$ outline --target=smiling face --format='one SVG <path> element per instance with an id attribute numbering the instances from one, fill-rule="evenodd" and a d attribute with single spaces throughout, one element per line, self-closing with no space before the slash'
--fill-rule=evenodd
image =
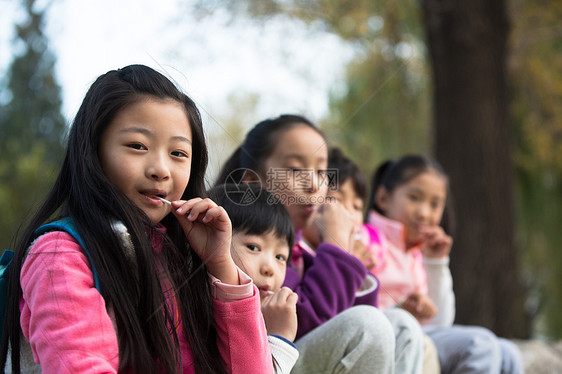
<path id="1" fill-rule="evenodd" d="M 110 182 L 119 188 L 130 200 L 147 214 L 153 224 L 160 222 L 170 211 L 170 207 L 154 196 L 159 196 L 169 200 L 179 200 L 186 189 L 190 177 L 192 149 L 192 133 L 184 107 L 176 101 L 147 98 L 125 107 L 115 116 L 101 136 L 98 153 L 103 170 Z"/>
<path id="2" fill-rule="evenodd" d="M 265 175 L 262 180 L 263 186 L 272 193 L 277 195 L 287 209 L 292 220 L 295 230 L 302 230 L 312 222 L 313 216 L 318 207 L 322 203 L 327 191 L 327 184 L 322 182 L 320 175 L 327 167 L 328 161 L 328 151 L 325 140 L 318 131 L 303 124 L 295 126 L 279 134 L 273 153 L 264 162 Z"/>
<path id="3" fill-rule="evenodd" d="M 253 281 L 260 291 L 260 295 L 262 298 L 266 296 L 268 291 L 276 292 L 280 289 L 284 281 L 287 264 L 287 260 L 289 256 L 289 246 L 286 238 L 277 237 L 274 231 L 259 235 L 251 235 L 241 232 L 234 232 L 232 239 L 232 256 L 237 266 L 241 268 Z"/>
<path id="4" fill-rule="evenodd" d="M 425 240 L 425 236 L 422 232 L 425 227 L 432 227 L 436 226 L 440 223 L 445 205 L 447 189 L 447 183 L 445 178 L 441 175 L 434 171 L 425 171 L 413 178 L 409 181 L 396 187 L 393 191 L 389 193 L 383 188 L 378 191 L 376 197 L 377 203 L 384 213 L 386 217 L 400 222 L 404 225 L 406 232 L 406 240 L 408 247 L 420 244 Z"/>

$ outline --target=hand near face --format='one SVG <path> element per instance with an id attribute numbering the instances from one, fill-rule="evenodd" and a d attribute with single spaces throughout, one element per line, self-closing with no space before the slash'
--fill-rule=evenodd
<path id="1" fill-rule="evenodd" d="M 297 331 L 297 322 L 296 305 L 298 298 L 297 294 L 287 287 L 283 287 L 272 295 L 264 299 L 262 303 L 261 310 L 265 321 L 267 333 L 281 336 L 291 341 L 294 341 Z"/>
<path id="2" fill-rule="evenodd" d="M 435 305 L 431 299 L 426 295 L 418 293 L 414 293 L 409 295 L 406 300 L 402 302 L 401 307 L 411 313 L 416 319 L 421 320 L 432 318 L 437 313 L 437 309 Z"/>
<path id="3" fill-rule="evenodd" d="M 424 229 L 424 233 L 426 238 L 424 247 L 422 245 L 422 252 L 426 257 L 433 258 L 439 258 L 448 256 L 450 253 L 453 241 L 452 237 L 446 234 L 444 230 L 439 225 L 434 227 L 428 227 Z"/>
<path id="4" fill-rule="evenodd" d="M 369 270 L 373 269 L 376 264 L 375 259 L 372 252 L 361 238 L 357 237 L 357 239 L 354 234 L 350 245 L 350 249 L 349 253 L 359 259 L 366 267 Z"/>
<path id="5" fill-rule="evenodd" d="M 235 265 L 230 253 L 230 249 L 232 230 L 230 220 L 225 210 L 209 199 L 194 198 L 187 201 L 172 201 L 172 211 L 180 223 L 189 242 L 196 253 L 205 263 L 210 274 L 221 280 L 223 283 L 239 285 L 238 273 Z"/>
<path id="6" fill-rule="evenodd" d="M 350 213 L 345 207 L 344 205 L 337 201 L 322 205 L 317 214 L 314 223 L 317 225 L 322 241 L 329 243 L 341 248 L 350 253 L 350 243 L 355 227 L 355 225 Z"/>

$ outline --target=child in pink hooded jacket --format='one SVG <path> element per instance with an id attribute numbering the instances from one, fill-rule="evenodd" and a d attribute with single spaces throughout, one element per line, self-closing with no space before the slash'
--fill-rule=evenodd
<path id="1" fill-rule="evenodd" d="M 231 225 L 226 211 L 205 196 L 204 176 L 207 162 L 207 154 L 200 115 L 193 101 L 163 75 L 144 65 L 133 65 L 103 74 L 93 84 L 86 95 L 70 131 L 67 151 L 58 177 L 46 200 L 21 237 L 11 268 L 0 367 L 14 371 L 53 373 L 273 373 L 272 360 L 260 307 L 259 293 L 252 280 L 235 265 L 230 253 Z M 62 231 L 48 232 L 35 239 L 34 230 L 55 216 L 70 217 L 88 251 L 88 257 L 74 237 Z"/>
<path id="2" fill-rule="evenodd" d="M 498 338 L 490 331 L 482 327 L 453 325 L 455 313 L 455 302 L 450 271 L 448 266 L 452 240 L 441 224 L 447 196 L 448 180 L 443 170 L 434 159 L 413 155 L 384 163 L 375 172 L 368 210 L 367 223 L 368 229 L 376 232 L 379 241 L 371 240 L 373 255 L 377 259 L 375 267 L 371 270 L 381 280 L 382 290 L 379 298 L 380 306 L 386 308 L 397 305 L 410 312 L 423 326 L 425 331 L 434 342 L 437 349 L 442 373 L 485 373 L 490 374 L 509 373 L 518 374 L 524 372 L 520 354 L 515 345 L 507 340 Z"/>

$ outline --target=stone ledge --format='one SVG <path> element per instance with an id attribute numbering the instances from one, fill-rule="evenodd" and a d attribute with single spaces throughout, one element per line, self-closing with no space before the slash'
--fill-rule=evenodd
<path id="1" fill-rule="evenodd" d="M 521 351 L 526 374 L 562 374 L 562 341 L 554 342 L 546 342 L 535 340 L 513 340 Z"/>

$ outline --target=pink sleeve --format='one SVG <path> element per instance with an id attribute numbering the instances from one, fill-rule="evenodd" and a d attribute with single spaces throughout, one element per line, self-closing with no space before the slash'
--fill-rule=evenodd
<path id="1" fill-rule="evenodd" d="M 240 285 L 232 285 L 223 283 L 217 278 L 210 274 L 209 275 L 210 281 L 211 279 L 213 297 L 221 301 L 235 301 L 251 297 L 254 294 L 253 283 L 252 279 L 238 268 L 237 267 Z"/>
<path id="2" fill-rule="evenodd" d="M 104 300 L 95 287 L 92 272 L 89 266 L 89 262 L 79 246 L 69 234 L 56 231 L 41 236 L 33 245 L 23 265 L 20 280 L 23 292 L 20 321 L 24 336 L 30 342 L 35 362 L 39 363 L 43 374 L 56 373 L 117 373 L 118 361 L 118 347 L 116 334 L 111 320 L 107 312 Z"/>
<path id="3" fill-rule="evenodd" d="M 234 374 L 263 374 L 274 373 L 270 348 L 268 342 L 264 321 L 262 316 L 259 293 L 253 283 L 249 283 L 253 291 L 250 297 L 231 301 L 214 300 L 214 309 L 217 326 L 217 341 L 220 352 L 226 364 L 228 372 Z M 234 286 L 247 288 L 249 277 L 239 270 L 239 275 L 242 286 Z"/>

